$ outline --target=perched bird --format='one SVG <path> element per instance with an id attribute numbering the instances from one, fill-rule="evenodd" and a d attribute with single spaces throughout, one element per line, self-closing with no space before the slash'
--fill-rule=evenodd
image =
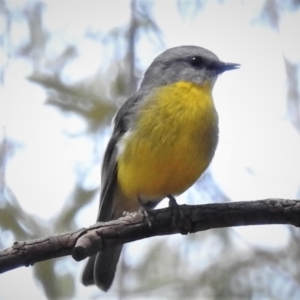
<path id="1" fill-rule="evenodd" d="M 218 141 L 218 116 L 213 101 L 212 90 L 218 76 L 225 71 L 236 69 L 240 65 L 233 63 L 224 63 L 212 52 L 203 48 L 195 46 L 181 46 L 169 49 L 156 57 L 145 73 L 139 89 L 126 101 L 118 111 L 114 119 L 114 129 L 105 153 L 102 169 L 100 204 L 97 221 L 108 221 L 120 217 L 124 211 L 130 212 L 136 211 L 142 206 L 146 208 L 152 208 L 165 197 L 171 197 L 181 194 L 186 190 L 200 177 L 212 160 Z M 107 292 L 113 281 L 122 246 L 105 249 L 89 258 L 82 275 L 82 284 L 87 285 L 95 284 L 101 289 Z"/>

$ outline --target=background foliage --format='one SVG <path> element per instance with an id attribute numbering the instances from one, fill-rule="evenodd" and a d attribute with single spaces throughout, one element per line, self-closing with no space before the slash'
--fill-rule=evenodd
<path id="1" fill-rule="evenodd" d="M 143 73 L 153 57 L 165 49 L 165 36 L 157 22 L 156 1 L 112 1 L 118 10 L 112 7 L 110 16 L 106 15 L 107 1 L 88 1 L 79 6 L 70 1 L 59 2 L 34 0 L 30 1 L 10 1 L 0 0 L 0 101 L 1 105 L 0 184 L 0 248 L 8 247 L 15 240 L 31 239 L 90 225 L 94 222 L 97 209 L 101 160 L 109 134 L 109 125 L 116 110 L 137 87 Z M 294 228 L 284 227 L 284 239 L 275 246 L 250 242 L 234 229 L 220 229 L 193 235 L 157 238 L 132 244 L 125 249 L 114 286 L 110 292 L 111 299 L 131 298 L 196 299 L 300 299 L 300 267 L 298 258 L 300 254 L 299 231 Z M 13 271 L 3 276 L 0 292 L 0 299 L 9 299 L 16 291 L 30 297 L 36 295 L 50 299 L 101 298 L 105 295 L 94 288 L 83 288 L 79 282 L 79 275 L 82 265 L 74 262 L 69 258 L 63 258 L 37 264 L 30 269 Z M 263 30 L 270 28 L 280 37 L 280 23 L 283 16 L 296 12 L 299 8 L 299 1 L 294 0 L 286 1 L 266 0 L 260 2 L 260 9 L 253 14 L 253 25 Z M 282 59 L 285 71 L 286 91 L 286 118 L 298 133 L 300 128 L 299 89 L 299 61 L 292 61 L 283 54 Z M 48 216 L 30 211 L 22 201 L 22 193 L 11 187 L 9 179 L 18 174 L 9 175 L 20 155 L 28 149 L 43 156 L 29 162 L 21 172 L 24 179 L 25 190 L 34 190 L 31 206 L 41 202 L 49 212 Z M 208 172 L 185 198 L 189 203 L 230 201 L 233 197 L 217 184 L 213 174 Z M 171 1 L 165 1 L 164 17 L 168 18 L 168 4 L 176 3 L 178 13 L 183 22 L 190 23 L 209 9 L 209 1 Z M 214 1 L 220 9 L 237 2 L 246 7 L 251 1 L 226 1 Z M 10 126 L 13 122 L 23 122 L 25 130 L 20 134 L 14 133 Z M 44 202 L 46 185 L 60 199 Z M 22 81 L 13 78 L 17 69 L 24 69 Z M 40 148 L 38 140 L 46 140 L 49 133 L 49 140 L 46 148 Z M 68 17 L 74 6 L 77 10 L 77 19 Z M 61 186 L 65 191 L 61 194 L 56 194 L 51 189 L 52 184 L 54 190 Z M 180 35 L 181 26 L 173 23 L 174 33 Z M 28 169 L 36 170 L 35 176 L 26 179 Z M 54 168 L 53 177 L 47 176 L 48 164 Z M 255 171 L 247 165 L 249 176 L 255 177 Z M 214 25 L 220 28 L 216 17 L 211 16 Z M 27 86 L 28 92 L 22 95 L 23 85 Z M 54 139 L 50 136 L 54 131 L 58 136 Z M 276 235 L 277 227 L 273 227 L 272 235 Z M 35 285 L 29 278 L 33 274 Z M 262 48 L 264 41 L 257 41 Z M 87 60 L 88 55 L 93 55 L 92 59 Z M 81 20 L 84 15 L 91 16 Z M 44 110 L 40 116 L 41 106 Z"/>

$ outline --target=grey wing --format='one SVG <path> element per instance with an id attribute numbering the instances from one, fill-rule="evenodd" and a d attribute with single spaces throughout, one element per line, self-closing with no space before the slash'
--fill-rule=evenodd
<path id="1" fill-rule="evenodd" d="M 116 157 L 117 153 L 116 142 L 116 138 L 112 137 L 109 142 L 105 153 L 102 168 L 102 173 L 100 201 L 100 205 L 98 213 L 97 221 L 108 221 L 111 219 L 113 206 L 113 196 L 117 178 L 117 164 Z"/>
<path id="2" fill-rule="evenodd" d="M 97 221 L 110 221 L 113 214 L 113 198 L 116 186 L 117 176 L 117 144 L 120 139 L 129 129 L 133 121 L 135 113 L 135 109 L 134 108 L 139 99 L 138 94 L 136 93 L 126 101 L 118 111 L 115 116 L 114 121 L 114 128 L 112 136 L 107 146 L 103 161 L 102 167 L 100 204 Z"/>
<path id="3" fill-rule="evenodd" d="M 117 216 L 114 211 L 114 202 L 116 197 L 115 193 L 118 192 L 117 173 L 117 147 L 118 142 L 125 132 L 129 130 L 135 117 L 136 108 L 135 107 L 140 98 L 139 98 L 137 94 L 128 99 L 116 114 L 114 122 L 115 124 L 113 133 L 106 150 L 102 167 L 102 176 L 100 202 L 100 206 L 97 221 L 108 221 Z M 84 285 L 96 284 L 100 288 L 106 291 L 112 284 L 116 270 L 117 265 L 122 249 L 122 245 L 105 249 L 104 249 L 97 254 L 89 258 L 87 263 L 83 271 L 81 280 Z"/>

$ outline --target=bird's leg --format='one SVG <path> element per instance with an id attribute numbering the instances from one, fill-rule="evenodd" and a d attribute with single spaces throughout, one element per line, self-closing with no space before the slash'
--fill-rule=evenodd
<path id="1" fill-rule="evenodd" d="M 172 195 L 167 195 L 167 197 L 169 200 L 169 206 L 171 210 L 172 220 L 172 226 L 176 226 L 177 224 L 180 212 L 180 210 L 177 202 L 174 196 Z"/>
<path id="2" fill-rule="evenodd" d="M 150 209 L 148 205 L 147 207 L 147 203 L 145 203 L 140 199 L 142 198 L 138 197 L 138 201 L 141 206 L 141 209 L 140 210 L 144 216 L 145 220 L 146 220 L 149 227 L 151 227 L 152 226 L 149 215 L 149 211 Z"/>
<path id="3" fill-rule="evenodd" d="M 180 216 L 182 220 L 186 220 L 186 217 L 185 217 L 183 212 L 177 202 L 174 196 L 170 195 L 166 196 L 169 200 L 169 206 L 171 210 L 172 218 L 172 225 L 178 227 L 179 230 L 181 234 L 188 234 L 190 230 L 190 227 L 186 228 L 181 224 L 180 218 Z M 187 222 L 183 222 L 184 225 Z"/>
<path id="4" fill-rule="evenodd" d="M 174 196 L 170 195 L 167 196 L 167 197 L 169 200 L 169 207 L 174 207 L 178 206 L 178 204 Z"/>

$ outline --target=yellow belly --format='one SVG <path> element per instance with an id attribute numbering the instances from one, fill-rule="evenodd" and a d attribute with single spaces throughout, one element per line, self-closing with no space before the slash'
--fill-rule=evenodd
<path id="1" fill-rule="evenodd" d="M 218 136 L 218 118 L 212 101 L 211 89 L 209 85 L 200 86 L 184 81 L 158 89 L 148 96 L 139 114 L 133 131 L 127 134 L 122 138 L 118 162 L 118 182 L 124 194 L 130 199 L 135 199 L 139 198 L 147 200 L 163 198 L 168 195 L 177 195 L 183 192 L 195 182 L 209 165 L 216 148 Z"/>

